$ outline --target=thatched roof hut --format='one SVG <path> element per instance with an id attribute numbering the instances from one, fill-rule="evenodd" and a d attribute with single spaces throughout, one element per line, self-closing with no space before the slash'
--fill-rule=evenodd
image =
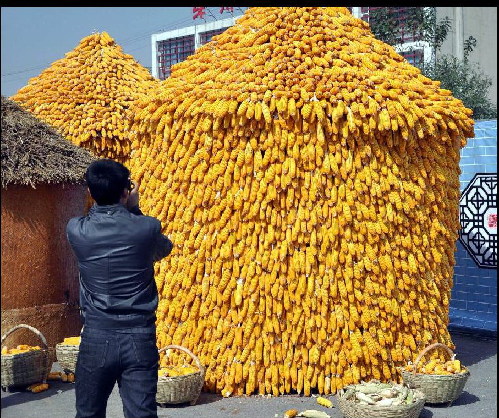
<path id="1" fill-rule="evenodd" d="M 1 274 L 2 334 L 19 323 L 27 323 L 39 329 L 47 339 L 48 345 L 52 348 L 66 336 L 78 334 L 81 327 L 77 306 L 78 300 L 78 274 L 76 262 L 67 242 L 65 228 L 69 218 L 83 214 L 86 198 L 86 188 L 83 175 L 87 166 L 94 159 L 88 151 L 79 148 L 63 138 L 52 128 L 45 124 L 10 100 L 2 96 L 1 100 L 2 124 L 1 163 L 2 184 L 1 193 Z M 9 335 L 4 344 L 10 347 L 23 343 L 40 346 L 40 341 L 31 333 L 23 330 Z"/>
<path id="2" fill-rule="evenodd" d="M 2 129 L 1 158 L 2 189 L 11 184 L 34 186 L 39 183 L 81 183 L 86 168 L 94 158 L 88 151 L 77 147 L 67 141 L 51 127 L 23 109 L 16 103 L 2 95 L 1 102 L 1 125 Z"/>

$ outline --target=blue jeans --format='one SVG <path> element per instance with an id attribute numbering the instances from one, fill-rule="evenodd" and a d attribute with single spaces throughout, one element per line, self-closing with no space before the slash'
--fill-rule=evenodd
<path id="1" fill-rule="evenodd" d="M 82 333 L 75 374 L 76 418 L 100 418 L 106 416 L 107 401 L 116 382 L 118 383 L 125 418 L 157 418 L 156 393 L 157 389 L 158 353 L 155 333 L 126 333 L 109 330 L 89 329 L 85 327 Z"/>

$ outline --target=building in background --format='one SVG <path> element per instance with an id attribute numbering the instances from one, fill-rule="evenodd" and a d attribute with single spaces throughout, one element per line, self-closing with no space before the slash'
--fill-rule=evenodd
<path id="1" fill-rule="evenodd" d="M 152 75 L 162 81 L 170 75 L 171 66 L 186 59 L 190 55 L 194 53 L 196 49 L 210 41 L 212 37 L 223 32 L 228 28 L 234 25 L 236 20 L 242 16 L 233 16 L 233 17 L 191 26 L 152 35 Z"/>
<path id="2" fill-rule="evenodd" d="M 451 19 L 452 27 L 441 49 L 440 54 L 451 54 L 459 58 L 464 56 L 464 42 L 470 35 L 476 38 L 477 46 L 470 55 L 470 60 L 478 63 L 486 75 L 492 78 L 492 87 L 489 91 L 489 96 L 493 103 L 497 105 L 497 7 L 436 7 L 437 19 L 441 19 L 447 16 Z M 217 20 L 157 34 L 152 34 L 152 76 L 163 80 L 169 76 L 171 66 L 182 61 L 195 52 L 198 47 L 210 41 L 213 36 L 221 33 L 234 24 L 240 15 L 221 20 Z M 420 65 L 423 61 L 431 58 L 432 52 L 430 45 L 409 33 L 403 33 L 404 27 L 403 23 L 407 16 L 408 7 L 397 7 L 396 12 L 401 24 L 403 44 L 396 47 L 397 52 L 403 56 L 413 65 Z M 380 7 L 348 7 L 354 16 L 370 23 L 370 12 Z M 198 14 L 205 11 L 192 10 Z M 209 9 L 207 8 L 192 8 L 196 9 Z"/>
<path id="3" fill-rule="evenodd" d="M 492 79 L 492 85 L 489 91 L 488 95 L 491 101 L 497 105 L 497 7 L 437 7 L 437 19 L 441 19 L 447 16 L 451 19 L 452 27 L 447 37 L 440 50 L 440 54 L 449 54 L 462 59 L 464 55 L 464 49 L 465 41 L 472 35 L 477 41 L 477 45 L 469 55 L 470 62 L 478 63 L 482 71 Z"/>
<path id="4" fill-rule="evenodd" d="M 497 335 L 497 119 L 492 120 L 475 121 L 475 138 L 468 139 L 468 143 L 461 151 L 460 169 L 461 167 L 460 184 L 461 197 L 459 210 L 461 227 L 459 239 L 456 246 L 453 286 L 449 312 L 450 326 L 463 329 L 480 330 Z"/>
<path id="5" fill-rule="evenodd" d="M 418 66 L 422 64 L 425 59 L 429 59 L 431 56 L 431 47 L 427 42 L 423 42 L 420 38 L 409 32 L 404 32 L 404 22 L 407 17 L 409 7 L 394 7 L 397 19 L 400 23 L 401 37 L 403 41 L 403 45 L 395 47 L 398 53 L 406 58 L 409 63 Z M 382 7 L 349 7 L 349 9 L 355 17 L 359 18 L 369 23 L 371 20 L 370 12 Z"/>
<path id="6" fill-rule="evenodd" d="M 242 16 L 236 16 L 226 19 L 213 21 L 160 33 L 152 35 L 152 75 L 162 81 L 170 75 L 171 66 L 186 59 L 190 55 L 198 48 L 211 40 L 213 36 L 221 33 L 234 24 L 237 19 Z M 402 55 L 412 64 L 418 65 L 426 57 L 431 57 L 431 50 L 428 44 L 413 38 L 412 34 L 403 34 L 404 46 L 397 47 L 397 51 Z M 380 7 L 348 7 L 352 14 L 357 17 L 369 22 L 370 17 L 369 12 Z M 398 7 L 397 14 L 402 22 L 406 17 L 407 7 Z"/>
<path id="7" fill-rule="evenodd" d="M 463 59 L 464 55 L 465 40 L 472 36 L 477 40 L 477 45 L 468 57 L 470 61 L 479 64 L 482 71 L 492 79 L 492 85 L 489 91 L 489 97 L 492 102 L 497 105 L 497 7 L 436 7 L 437 20 L 448 17 L 452 25 L 444 42 L 437 56 L 447 54 Z M 427 43 L 415 38 L 409 33 L 401 33 L 405 44 L 396 48 L 397 52 L 404 56 L 411 64 L 418 65 L 431 58 L 432 52 L 431 48 Z M 350 9 L 353 15 L 366 21 L 370 21 L 369 12 L 380 7 L 351 7 Z M 397 7 L 398 18 L 402 23 L 407 15 L 408 7 Z M 403 23 L 401 27 L 403 32 Z"/>

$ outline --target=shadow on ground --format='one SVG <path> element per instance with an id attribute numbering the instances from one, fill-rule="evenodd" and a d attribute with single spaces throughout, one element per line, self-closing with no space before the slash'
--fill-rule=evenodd
<path id="1" fill-rule="evenodd" d="M 222 400 L 223 396 L 211 393 L 206 393 L 202 392 L 194 405 L 201 405 L 208 404 Z M 166 404 L 162 405 L 158 404 L 158 412 L 162 410 L 175 409 L 187 407 L 191 406 L 189 402 L 184 403 L 176 404 Z"/>
<path id="2" fill-rule="evenodd" d="M 39 401 L 43 399 L 48 398 L 52 396 L 56 396 L 63 392 L 74 390 L 74 384 L 54 381 L 49 382 L 49 389 L 45 391 L 38 393 L 33 393 L 22 388 L 11 388 L 9 391 L 11 396 L 2 397 L 1 404 L 1 408 L 7 408 L 15 405 L 22 404 L 35 401 Z"/>
<path id="3" fill-rule="evenodd" d="M 454 351 L 457 359 L 459 359 L 464 366 L 469 366 L 491 357 L 497 354 L 497 339 L 492 337 L 487 336 L 473 335 L 455 330 L 450 331 L 452 340 L 456 347 Z"/>
<path id="4" fill-rule="evenodd" d="M 425 408 L 424 407 L 422 411 L 418 418 L 429 418 L 433 417 L 433 413 L 429 410 Z"/>
<path id="5" fill-rule="evenodd" d="M 438 404 L 434 404 L 428 403 L 427 405 L 431 407 L 432 408 L 437 408 L 439 409 L 444 408 L 444 409 L 450 406 L 459 406 L 469 405 L 477 402 L 481 400 L 477 396 L 466 391 L 463 391 L 459 397 L 459 398 L 454 401 L 449 405 L 448 403 Z"/>

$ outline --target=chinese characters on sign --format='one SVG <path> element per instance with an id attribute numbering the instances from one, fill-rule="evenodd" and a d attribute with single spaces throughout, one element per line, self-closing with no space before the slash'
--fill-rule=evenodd
<path id="1" fill-rule="evenodd" d="M 204 16 L 206 13 L 205 11 L 206 7 L 193 7 L 193 19 L 200 18 L 204 18 Z"/>
<path id="2" fill-rule="evenodd" d="M 206 7 L 193 7 L 193 19 L 195 19 L 199 18 L 204 19 L 204 17 L 206 13 Z M 219 12 L 220 10 L 220 14 L 224 14 L 224 11 L 231 13 L 233 13 L 233 11 L 234 7 L 220 7 Z"/>

